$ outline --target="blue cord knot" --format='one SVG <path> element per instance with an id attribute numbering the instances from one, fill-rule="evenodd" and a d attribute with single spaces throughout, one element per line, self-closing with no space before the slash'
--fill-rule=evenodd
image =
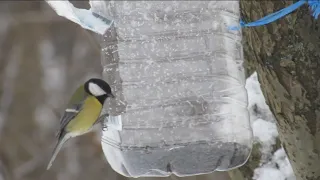
<path id="1" fill-rule="evenodd" d="M 311 9 L 312 13 L 312 16 L 316 19 L 317 19 L 320 13 L 320 0 L 299 0 L 299 1 L 293 4 L 274 13 L 268 15 L 256 21 L 248 23 L 246 23 L 241 20 L 240 21 L 240 27 L 238 26 L 233 26 L 228 28 L 231 30 L 238 30 L 242 27 L 248 27 L 259 26 L 263 25 L 268 24 L 277 20 L 285 16 L 294 11 L 306 3 L 308 4 Z"/>
<path id="2" fill-rule="evenodd" d="M 320 13 L 320 1 L 318 0 L 308 0 L 308 3 L 311 9 L 312 13 L 313 12 L 312 16 L 313 15 L 315 19 L 318 19 L 318 17 Z"/>

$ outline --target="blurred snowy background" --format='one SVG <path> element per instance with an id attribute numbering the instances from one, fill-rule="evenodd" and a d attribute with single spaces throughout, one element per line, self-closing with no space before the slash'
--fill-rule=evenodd
<path id="1" fill-rule="evenodd" d="M 58 126 L 59 118 L 54 114 L 55 109 L 60 112 L 74 88 L 89 77 L 101 77 L 100 49 L 91 32 L 84 30 L 77 25 L 59 16 L 44 2 L 37 1 L 33 2 L 29 1 L 0 1 L 0 8 L 0 137 L 0 180 L 9 180 L 66 179 L 70 180 L 95 179 L 127 179 L 114 172 L 107 163 L 101 150 L 99 133 L 94 132 L 68 142 L 58 156 L 51 169 L 47 172 L 45 169 L 51 154 L 52 148 L 55 142 L 55 133 Z M 248 78 L 246 86 L 249 94 L 249 107 L 255 138 L 261 151 L 262 157 L 259 161 L 259 168 L 255 169 L 253 179 L 264 180 L 294 180 L 293 172 L 283 149 L 274 150 L 278 135 L 274 118 L 264 100 L 256 74 L 254 74 Z M 225 180 L 229 179 L 227 173 L 220 172 L 214 174 L 183 178 L 172 177 L 168 178 L 140 178 L 143 179 L 205 179 Z M 89 4 L 83 0 L 72 3 L 77 7 L 88 8 Z"/>

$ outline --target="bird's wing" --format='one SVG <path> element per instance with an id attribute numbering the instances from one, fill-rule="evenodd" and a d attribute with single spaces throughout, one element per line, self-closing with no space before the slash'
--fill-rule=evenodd
<path id="1" fill-rule="evenodd" d="M 64 130 L 64 129 L 69 122 L 81 111 L 83 103 L 81 102 L 77 104 L 75 104 L 72 106 L 70 106 L 65 110 L 63 115 L 60 121 L 60 131 Z"/>
<path id="2" fill-rule="evenodd" d="M 88 94 L 85 91 L 83 85 L 77 89 L 71 98 L 63 114 L 61 119 L 60 120 L 60 125 L 59 130 L 57 136 L 58 138 L 62 138 L 64 129 L 69 122 L 80 112 L 83 106 L 83 103 Z"/>

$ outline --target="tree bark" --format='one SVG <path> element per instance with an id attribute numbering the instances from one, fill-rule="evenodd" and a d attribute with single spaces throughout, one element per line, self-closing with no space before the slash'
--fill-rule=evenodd
<path id="1" fill-rule="evenodd" d="M 246 28 L 243 29 L 244 48 L 245 59 L 247 60 L 247 64 L 251 64 L 257 72 L 266 101 L 277 120 L 277 125 L 281 142 L 287 154 L 296 176 L 297 180 L 316 180 L 320 179 L 320 109 L 320 70 L 319 61 L 320 35 L 319 22 L 312 17 L 306 4 L 298 10 L 283 18 L 265 26 Z M 243 19 L 250 22 L 290 5 L 292 1 L 266 1 L 250 0 L 252 1 L 241 0 L 241 6 Z"/>

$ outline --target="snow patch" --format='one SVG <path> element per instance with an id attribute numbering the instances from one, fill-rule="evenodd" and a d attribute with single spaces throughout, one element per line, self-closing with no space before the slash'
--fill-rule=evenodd
<path id="1" fill-rule="evenodd" d="M 266 121 L 262 119 L 256 119 L 252 124 L 253 132 L 255 139 L 259 141 L 262 145 L 262 149 L 261 150 L 263 154 L 267 154 L 271 152 L 272 150 L 272 146 L 275 145 L 278 134 L 277 128 L 275 124 L 276 123 Z"/>
<path id="2" fill-rule="evenodd" d="M 279 148 L 274 154 L 270 162 L 267 163 L 256 169 L 255 170 L 253 179 L 258 180 L 267 180 L 271 179 L 278 180 L 294 180 L 296 179 L 293 173 L 293 171 L 290 163 L 283 148 Z"/>
<path id="3" fill-rule="evenodd" d="M 278 134 L 276 125 L 274 117 L 265 101 L 263 94 L 260 88 L 260 84 L 258 80 L 257 73 L 255 72 L 247 79 L 246 83 L 246 87 L 248 95 L 248 108 L 250 115 L 251 124 L 253 131 L 254 137 L 256 142 L 258 142 L 262 145 L 261 149 L 262 157 L 261 161 L 264 162 L 268 160 L 272 155 L 272 146 L 275 145 Z"/>
<path id="4" fill-rule="evenodd" d="M 264 168 L 259 168 L 255 170 L 255 175 L 256 175 L 260 176 L 258 178 L 254 177 L 253 178 L 253 179 L 262 180 L 285 180 L 285 176 L 278 170 L 272 167 L 266 167 Z"/>
<path id="5" fill-rule="evenodd" d="M 260 84 L 258 80 L 257 74 L 255 71 L 246 81 L 246 87 L 248 95 L 248 107 L 250 114 L 252 124 L 255 120 L 256 120 L 260 118 L 266 121 L 276 122 L 275 121 L 275 119 L 269 108 L 269 107 L 266 103 L 262 92 L 260 86 Z"/>
<path id="6" fill-rule="evenodd" d="M 255 140 L 261 144 L 261 151 L 262 155 L 260 165 L 254 172 L 253 180 L 295 180 L 295 177 L 292 168 L 285 152 L 282 148 L 278 149 L 275 153 L 272 154 L 273 145 L 275 145 L 278 134 L 277 128 L 275 123 L 275 119 L 268 106 L 265 101 L 263 94 L 260 88 L 260 84 L 258 80 L 257 73 L 255 72 L 247 79 L 246 83 L 246 87 L 248 94 L 248 108 L 250 115 L 251 123 Z"/>

